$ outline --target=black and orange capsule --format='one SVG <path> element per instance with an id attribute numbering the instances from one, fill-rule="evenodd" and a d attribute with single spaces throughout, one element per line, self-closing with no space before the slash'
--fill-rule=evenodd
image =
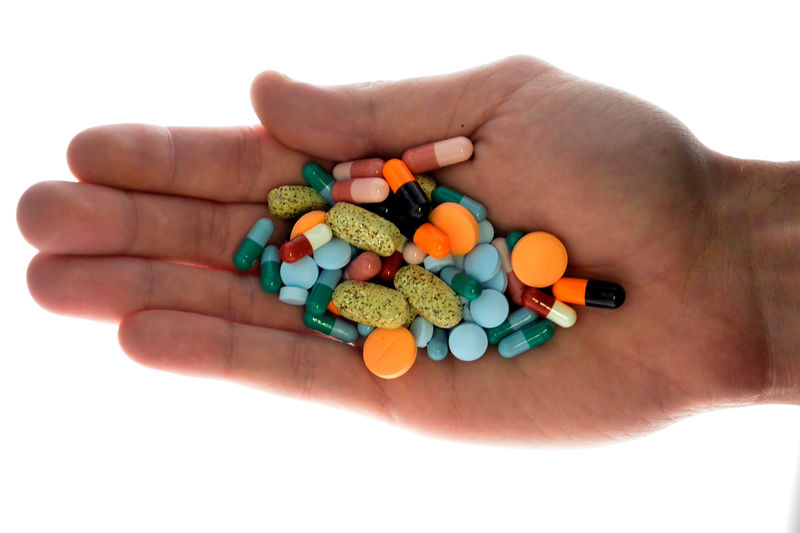
<path id="1" fill-rule="evenodd" d="M 619 284 L 611 282 L 564 277 L 558 280 L 552 287 L 553 295 L 559 300 L 577 305 L 615 309 L 621 306 L 625 300 L 625 291 Z"/>

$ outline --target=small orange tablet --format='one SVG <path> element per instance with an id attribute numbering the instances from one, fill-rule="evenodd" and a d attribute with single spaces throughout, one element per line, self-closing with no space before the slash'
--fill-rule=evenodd
<path id="1" fill-rule="evenodd" d="M 445 202 L 434 208 L 429 215 L 428 220 L 450 238 L 450 253 L 455 256 L 465 255 L 475 247 L 478 242 L 480 234 L 477 220 L 467 209 L 460 205 L 452 202 Z"/>
<path id="2" fill-rule="evenodd" d="M 393 329 L 377 328 L 370 333 L 363 344 L 363 355 L 364 363 L 371 372 L 377 376 L 386 379 L 393 379 L 401 376 L 409 370 L 415 361 L 417 353 L 416 341 L 408 329 L 402 327 Z"/>
<path id="3" fill-rule="evenodd" d="M 539 288 L 551 286 L 562 277 L 567 267 L 567 253 L 566 249 L 559 239 L 549 233 L 540 231 L 530 233 L 522 237 L 513 248 L 511 255 L 511 260 L 513 271 L 526 286 Z"/>
<path id="4" fill-rule="evenodd" d="M 296 221 L 291 231 L 290 240 L 291 240 L 315 226 L 325 222 L 325 211 L 315 210 L 304 214 Z"/>

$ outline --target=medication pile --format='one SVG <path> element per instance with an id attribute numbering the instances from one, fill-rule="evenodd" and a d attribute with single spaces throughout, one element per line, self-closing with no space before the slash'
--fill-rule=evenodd
<path id="1" fill-rule="evenodd" d="M 288 305 L 305 306 L 304 323 L 307 328 L 354 345 L 363 336 L 363 359 L 369 371 L 382 378 L 396 378 L 406 373 L 416 360 L 418 348 L 425 348 L 430 359 L 441 361 L 450 353 L 461 361 L 473 361 L 484 355 L 489 345 L 497 345 L 500 356 L 511 359 L 552 339 L 556 325 L 566 329 L 576 322 L 576 312 L 566 303 L 608 308 L 619 308 L 626 295 L 617 283 L 564 277 L 567 265 L 567 250 L 558 238 L 548 232 L 511 232 L 506 238 L 496 236 L 484 205 L 448 187 L 438 186 L 426 172 L 470 159 L 474 148 L 467 137 L 457 137 L 406 150 L 401 159 L 366 159 L 336 164 L 332 176 L 314 161 L 303 166 L 302 175 L 308 186 L 290 185 L 274 188 L 267 197 L 271 216 L 295 220 L 289 241 L 279 247 L 267 244 L 275 227 L 269 218 L 258 219 L 233 257 L 233 265 L 242 272 L 251 269 L 260 257 L 260 277 L 262 289 Z"/>

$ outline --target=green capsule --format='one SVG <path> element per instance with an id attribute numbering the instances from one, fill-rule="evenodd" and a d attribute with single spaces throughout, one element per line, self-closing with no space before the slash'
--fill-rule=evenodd
<path id="1" fill-rule="evenodd" d="M 242 271 L 246 271 L 252 267 L 263 251 L 266 244 L 274 231 L 274 225 L 269 218 L 262 218 L 256 222 L 236 252 L 233 258 L 233 263 L 236 268 Z"/>
<path id="2" fill-rule="evenodd" d="M 506 239 L 507 245 L 510 253 L 516 244 L 525 234 L 524 232 L 519 230 L 515 230 L 510 233 L 509 234 Z"/>
<path id="3" fill-rule="evenodd" d="M 536 347 L 550 340 L 554 336 L 555 326 L 550 320 L 540 320 L 526 326 L 501 340 L 498 346 L 498 351 L 502 357 L 508 358 L 512 358 L 528 350 Z"/>
<path id="4" fill-rule="evenodd" d="M 261 256 L 260 271 L 260 280 L 262 289 L 267 293 L 271 294 L 275 294 L 280 290 L 282 282 L 280 272 L 279 250 L 275 245 L 270 245 L 265 248 Z"/>
<path id="5" fill-rule="evenodd" d="M 302 176 L 307 183 L 331 205 L 335 203 L 332 197 L 332 187 L 335 182 L 334 178 L 330 175 L 318 164 L 314 162 L 309 162 L 302 168 Z"/>
<path id="6" fill-rule="evenodd" d="M 303 317 L 305 326 L 313 330 L 333 337 L 347 343 L 355 342 L 358 338 L 358 333 L 355 326 L 328 313 L 326 313 L 320 316 L 316 316 L 306 312 Z"/>
<path id="7" fill-rule="evenodd" d="M 479 223 L 483 221 L 487 218 L 487 211 L 485 207 L 477 201 L 454 190 L 444 186 L 437 186 L 433 191 L 431 195 L 433 202 L 438 203 L 452 202 L 460 205 L 468 210 L 476 219 Z"/>
<path id="8" fill-rule="evenodd" d="M 309 314 L 316 316 L 320 316 L 324 314 L 331 300 L 334 291 L 342 276 L 342 269 L 337 269 L 327 270 L 323 269 L 314 284 L 306 301 L 306 309 Z"/>
<path id="9" fill-rule="evenodd" d="M 486 331 L 488 340 L 490 344 L 496 344 L 512 333 L 519 330 L 523 327 L 537 320 L 538 316 L 532 311 L 525 307 L 522 307 L 511 313 L 505 321 L 499 325 Z"/>
<path id="10" fill-rule="evenodd" d="M 477 299 L 482 293 L 483 288 L 480 282 L 454 266 L 447 266 L 442 269 L 439 274 L 440 278 L 446 283 L 459 295 L 471 301 Z"/>

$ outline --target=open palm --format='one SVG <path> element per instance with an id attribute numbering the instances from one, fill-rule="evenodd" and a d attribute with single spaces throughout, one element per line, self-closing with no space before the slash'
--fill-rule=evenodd
<path id="1" fill-rule="evenodd" d="M 707 150 L 676 120 L 659 109 L 620 92 L 578 79 L 532 58 L 513 58 L 463 73 L 409 81 L 326 88 L 297 83 L 275 73 L 263 73 L 253 84 L 253 102 L 263 126 L 219 129 L 161 128 L 137 125 L 99 127 L 79 134 L 69 147 L 69 164 L 81 183 L 49 182 L 35 185 L 21 198 L 18 215 L 21 231 L 41 252 L 29 266 L 30 292 L 44 306 L 58 312 L 120 322 L 120 344 L 135 360 L 156 368 L 235 380 L 267 389 L 362 410 L 403 425 L 452 438 L 528 442 L 583 442 L 641 434 L 699 409 L 746 401 L 760 392 L 765 368 L 748 325 L 759 320 L 756 311 L 739 305 L 748 286 L 729 264 L 728 244 L 717 239 L 716 219 L 710 207 L 719 156 Z M 458 135 L 467 135 L 475 145 L 473 160 L 434 173 L 437 180 L 482 201 L 499 235 L 515 229 L 550 231 L 563 240 L 569 253 L 568 275 L 619 282 L 627 291 L 626 304 L 618 310 L 580 309 L 575 327 L 557 331 L 553 341 L 513 360 L 502 359 L 493 348 L 477 362 L 432 361 L 422 355 L 403 378 L 385 381 L 368 373 L 356 348 L 310 334 L 302 328 L 302 311 L 261 292 L 256 273 L 240 274 L 231 267 L 231 256 L 254 221 L 267 214 L 265 198 L 271 187 L 300 181 L 300 167 L 310 159 L 325 163 L 370 156 L 396 157 L 411 146 Z M 288 227 L 279 222 L 275 243 L 286 236 Z"/>

